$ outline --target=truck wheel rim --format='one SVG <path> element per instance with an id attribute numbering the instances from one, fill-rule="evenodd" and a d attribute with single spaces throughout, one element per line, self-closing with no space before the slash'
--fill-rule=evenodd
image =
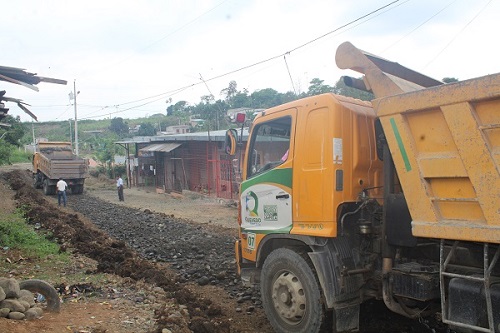
<path id="1" fill-rule="evenodd" d="M 272 288 L 272 299 L 276 311 L 284 321 L 291 325 L 298 324 L 303 318 L 306 308 L 306 296 L 301 282 L 292 272 L 283 272 L 274 282 Z"/>

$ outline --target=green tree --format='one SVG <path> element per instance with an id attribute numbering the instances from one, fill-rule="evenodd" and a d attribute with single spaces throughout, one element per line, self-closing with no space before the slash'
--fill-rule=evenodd
<path id="1" fill-rule="evenodd" d="M 11 164 L 10 162 L 10 158 L 15 148 L 16 147 L 7 142 L 2 138 L 1 140 L 0 138 L 0 165 L 4 165 Z"/>
<path id="2" fill-rule="evenodd" d="M 139 136 L 153 136 L 156 134 L 156 130 L 154 126 L 150 123 L 141 123 L 140 126 L 138 133 Z"/>
<path id="3" fill-rule="evenodd" d="M 176 115 L 176 114 L 189 112 L 189 110 L 188 103 L 185 101 L 180 101 L 171 106 L 167 107 L 167 115 L 170 116 Z"/>
<path id="4" fill-rule="evenodd" d="M 251 94 L 251 99 L 253 102 L 255 108 L 269 108 L 281 104 L 281 99 L 279 93 L 275 90 L 271 88 L 265 88 L 267 89 L 257 90 Z"/>
<path id="5" fill-rule="evenodd" d="M 237 89 L 237 84 L 235 80 L 231 81 L 230 80 L 228 88 L 225 88 L 221 90 L 221 95 L 223 95 L 225 96 L 225 100 L 231 107 L 232 108 L 236 107 L 232 105 L 233 100 L 235 96 L 239 93 Z"/>
<path id="6" fill-rule="evenodd" d="M 119 117 L 111 119 L 111 123 L 109 129 L 117 134 L 121 136 L 122 135 L 127 134 L 129 130 L 128 124 L 125 122 L 124 122 L 123 118 Z"/>
<path id="7" fill-rule="evenodd" d="M 320 80 L 319 78 L 315 78 L 310 81 L 310 85 L 308 89 L 307 96 L 312 96 L 321 94 L 331 92 L 334 90 L 331 86 L 323 84 L 324 80 Z"/>
<path id="8" fill-rule="evenodd" d="M 451 83 L 458 82 L 459 80 L 459 79 L 452 77 L 444 77 L 442 80 L 442 82 L 447 83 Z"/>
<path id="9" fill-rule="evenodd" d="M 366 101 L 370 101 L 374 99 L 374 95 L 370 92 L 365 91 L 350 87 L 346 86 L 342 79 L 340 79 L 335 85 L 333 92 L 339 95 L 347 96 Z"/>
<path id="10" fill-rule="evenodd" d="M 0 127 L 0 136 L 4 135 L 3 136 L 4 140 L 11 145 L 16 146 L 20 146 L 22 139 L 27 130 L 26 126 L 20 121 L 20 117 L 18 115 L 17 117 L 7 116 L 2 122 L 10 125 L 10 127 Z"/>

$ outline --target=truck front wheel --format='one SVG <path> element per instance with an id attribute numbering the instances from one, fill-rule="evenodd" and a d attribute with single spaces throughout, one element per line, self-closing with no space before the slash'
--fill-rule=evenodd
<path id="1" fill-rule="evenodd" d="M 318 332 L 325 326 L 331 327 L 331 314 L 326 311 L 323 305 L 319 283 L 313 271 L 312 264 L 306 254 L 300 254 L 288 248 L 281 248 L 272 252 L 266 259 L 261 271 L 261 296 L 266 315 L 276 332 L 301 332 L 305 333 Z"/>

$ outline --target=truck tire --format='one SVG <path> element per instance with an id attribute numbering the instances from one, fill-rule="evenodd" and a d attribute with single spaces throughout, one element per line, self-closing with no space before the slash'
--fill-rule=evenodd
<path id="1" fill-rule="evenodd" d="M 79 184 L 80 185 L 75 185 L 74 189 L 74 193 L 77 194 L 82 194 L 83 192 L 83 185 Z"/>
<path id="2" fill-rule="evenodd" d="M 45 179 L 43 182 L 43 193 L 46 195 L 50 195 L 51 193 L 51 186 L 49 186 L 48 181 L 48 179 Z"/>
<path id="3" fill-rule="evenodd" d="M 26 280 L 19 283 L 20 289 L 28 290 L 34 293 L 38 293 L 44 296 L 47 302 L 47 310 L 51 312 L 55 312 L 60 313 L 60 301 L 59 296 L 56 290 L 53 286 L 43 280 L 33 279 L 30 280 Z"/>
<path id="4" fill-rule="evenodd" d="M 35 189 L 36 189 L 40 188 L 38 179 L 38 175 L 34 175 L 33 180 L 33 185 Z"/>
<path id="5" fill-rule="evenodd" d="M 332 313 L 326 311 L 323 305 L 322 294 L 318 280 L 312 268 L 312 264 L 306 254 L 300 254 L 288 248 L 280 248 L 273 251 L 266 259 L 261 271 L 261 296 L 266 315 L 276 332 L 287 333 L 285 332 L 317 333 L 325 327 L 332 329 L 333 325 L 331 319 Z"/>

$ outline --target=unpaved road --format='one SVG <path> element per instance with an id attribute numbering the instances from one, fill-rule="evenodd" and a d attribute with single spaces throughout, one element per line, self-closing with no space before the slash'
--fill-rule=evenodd
<path id="1" fill-rule="evenodd" d="M 236 210 L 231 205 L 197 197 L 182 197 L 159 194 L 143 189 L 125 190 L 125 202 L 118 202 L 112 181 L 91 183 L 83 195 L 68 196 L 68 208 L 58 209 L 55 197 L 45 197 L 31 186 L 30 173 L 14 171 L 3 177 L 16 192 L 17 205 L 24 206 L 30 223 L 39 223 L 43 229 L 50 230 L 64 248 L 72 249 L 79 254 L 95 260 L 94 272 L 105 272 L 129 279 L 131 283 L 144 283 L 153 286 L 141 291 L 145 298 L 149 297 L 155 287 L 160 287 L 167 299 L 160 307 L 153 307 L 155 322 L 151 328 L 137 328 L 126 332 L 161 332 L 165 328 L 175 332 L 272 332 L 260 306 L 259 293 L 257 289 L 242 287 L 235 273 L 233 250 L 233 243 L 236 236 L 235 222 Z M 431 332 L 426 321 L 422 324 L 399 317 L 387 312 L 379 302 L 363 305 L 361 323 L 363 332 Z M 131 303 L 130 312 L 138 304 Z M 106 330 L 106 321 L 99 326 Z M 190 220 L 180 218 L 184 216 L 190 216 Z M 92 332 L 105 332 L 95 329 Z M 115 332 L 109 328 L 106 332 Z"/>

